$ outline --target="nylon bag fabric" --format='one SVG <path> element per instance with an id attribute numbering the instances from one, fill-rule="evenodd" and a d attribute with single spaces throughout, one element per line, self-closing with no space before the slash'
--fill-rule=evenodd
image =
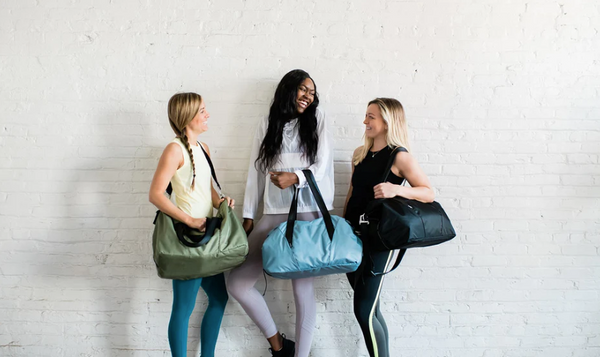
<path id="1" fill-rule="evenodd" d="M 339 216 L 333 216 L 328 212 L 311 170 L 303 170 L 307 182 L 321 212 L 322 217 L 311 221 L 296 221 L 298 188 L 294 189 L 294 194 L 287 221 L 282 223 L 270 232 L 262 247 L 263 267 L 266 273 L 276 278 L 285 279 L 295 279 L 356 271 L 361 262 L 363 252 L 362 243 L 356 235 L 348 222 Z"/>
<path id="2" fill-rule="evenodd" d="M 374 252 L 381 251 L 419 247 L 425 247 L 440 244 L 453 238 L 457 235 L 446 213 L 438 202 L 425 203 L 415 200 L 398 197 L 383 199 L 376 199 L 369 203 L 359 221 L 362 235 L 367 235 L 369 250 Z M 403 148 L 396 148 L 391 155 L 382 182 L 386 182 L 398 151 L 407 151 Z"/>
<path id="3" fill-rule="evenodd" d="M 212 276 L 229 270 L 243 263 L 248 255 L 248 245 L 247 236 L 241 223 L 227 203 L 227 201 L 222 201 L 214 218 L 207 218 L 205 233 L 192 228 L 160 211 L 157 212 L 154 222 L 153 243 L 153 257 L 159 277 L 169 279 L 185 280 Z M 209 156 L 202 149 L 211 169 L 212 176 L 220 191 L 221 188 L 217 180 L 215 171 Z M 167 193 L 171 194 L 171 185 L 168 186 Z"/>

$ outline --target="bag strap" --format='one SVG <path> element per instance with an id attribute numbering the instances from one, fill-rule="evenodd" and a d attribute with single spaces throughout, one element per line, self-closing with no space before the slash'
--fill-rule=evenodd
<path id="1" fill-rule="evenodd" d="M 211 170 L 211 173 L 212 177 L 216 184 L 219 190 L 219 197 L 222 198 L 224 197 L 222 193 L 222 189 L 217 179 L 216 173 L 212 162 L 209 156 L 205 150 L 204 151 L 203 145 L 199 142 L 197 142 L 199 146 L 200 146 L 205 157 L 208 163 Z"/>
<path id="2" fill-rule="evenodd" d="M 312 171 L 306 169 L 302 171 L 305 176 L 310 189 L 314 197 L 318 207 L 321 213 L 330 239 L 332 240 L 335 229 L 333 225 L 332 219 L 317 185 Z M 297 217 L 297 205 L 299 188 L 295 188 L 287 223 L 286 232 L 286 238 L 290 246 L 292 246 L 294 224 Z"/>
<path id="3" fill-rule="evenodd" d="M 203 235 L 195 234 L 197 235 L 190 235 L 190 232 L 195 231 L 200 232 L 198 229 L 192 228 L 181 222 L 177 222 L 173 220 L 175 231 L 180 242 L 184 245 L 188 247 L 199 247 L 206 244 L 212 237 L 216 229 L 221 226 L 222 222 L 222 218 L 218 217 L 214 218 L 206 218 L 206 229 Z"/>
<path id="4" fill-rule="evenodd" d="M 391 153 L 382 178 L 381 182 L 386 182 L 389 175 L 393 166 L 396 156 L 398 152 L 408 152 L 407 148 L 401 147 L 396 147 Z"/>

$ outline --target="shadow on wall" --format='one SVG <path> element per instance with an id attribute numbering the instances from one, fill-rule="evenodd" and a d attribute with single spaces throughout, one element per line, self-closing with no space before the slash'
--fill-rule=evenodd
<path id="1" fill-rule="evenodd" d="M 63 287 L 60 302 L 69 305 L 69 314 L 73 315 L 64 326 L 65 337 L 79 341 L 76 352 L 93 355 L 130 356 L 136 351 L 162 356 L 168 349 L 166 329 L 170 304 L 162 302 L 170 293 L 170 282 L 156 279 L 151 255 L 152 211 L 148 199 L 148 186 L 162 148 L 147 147 L 144 139 L 146 115 L 122 109 L 116 112 L 99 114 L 89 126 L 89 131 L 80 144 L 72 166 L 63 168 L 68 176 L 64 178 L 59 212 L 53 230 L 57 237 L 51 252 L 47 251 L 49 258 L 39 275 L 54 275 Z M 166 321 L 160 326 L 155 326 L 154 321 Z M 149 310 L 156 310 L 157 314 L 149 315 Z M 152 338 L 153 335 L 162 335 L 162 339 Z"/>

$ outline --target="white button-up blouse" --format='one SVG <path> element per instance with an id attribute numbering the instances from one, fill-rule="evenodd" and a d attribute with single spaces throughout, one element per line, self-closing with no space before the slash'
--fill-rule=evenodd
<path id="1" fill-rule="evenodd" d="M 266 172 L 261 172 L 255 163 L 268 126 L 268 117 L 260 123 L 253 141 L 244 200 L 243 214 L 244 218 L 254 219 L 261 197 L 264 201 L 264 214 L 288 214 L 290 207 L 295 186 L 281 190 L 270 181 L 268 171 L 276 171 L 295 172 L 299 179 L 298 212 L 315 212 L 319 211 L 318 207 L 307 184 L 302 170 L 307 168 L 311 170 L 314 176 L 328 210 L 333 210 L 334 186 L 333 159 L 333 141 L 331 131 L 323 113 L 317 109 L 316 116 L 319 141 L 316 162 L 312 165 L 303 157 L 299 147 L 300 141 L 298 119 L 294 119 L 284 125 L 282 147 L 278 161 Z"/>

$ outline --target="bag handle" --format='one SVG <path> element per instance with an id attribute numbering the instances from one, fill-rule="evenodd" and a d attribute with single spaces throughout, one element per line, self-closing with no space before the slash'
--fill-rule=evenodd
<path id="1" fill-rule="evenodd" d="M 386 182 L 388 177 L 391 172 L 391 170 L 395 160 L 395 158 L 398 152 L 408 152 L 407 148 L 401 147 L 396 147 L 391 153 L 382 178 L 381 182 Z"/>
<path id="2" fill-rule="evenodd" d="M 207 244 L 214 234 L 215 230 L 220 227 L 223 219 L 219 217 L 215 218 L 206 218 L 206 229 L 204 234 L 202 235 L 198 229 L 192 228 L 181 222 L 177 222 L 170 217 L 173 221 L 175 231 L 180 242 L 186 246 L 194 248 Z M 190 234 L 192 232 L 196 232 L 200 234 Z"/>
<path id="3" fill-rule="evenodd" d="M 330 239 L 332 240 L 335 229 L 333 225 L 332 219 L 317 185 L 312 171 L 305 169 L 302 171 L 305 176 L 310 189 L 314 197 L 318 207 L 322 215 Z M 299 188 L 295 188 L 291 206 L 288 216 L 286 231 L 286 238 L 290 246 L 292 246 L 294 225 L 297 217 L 297 205 Z"/>

